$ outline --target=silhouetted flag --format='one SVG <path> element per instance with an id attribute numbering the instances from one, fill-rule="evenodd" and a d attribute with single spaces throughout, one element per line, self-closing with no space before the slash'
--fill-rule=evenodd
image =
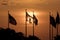
<path id="1" fill-rule="evenodd" d="M 56 23 L 53 17 L 50 15 L 50 24 L 56 28 Z"/>
<path id="2" fill-rule="evenodd" d="M 56 24 L 59 24 L 60 19 L 59 21 L 59 15 L 57 11 L 56 22 Z"/>
<path id="3" fill-rule="evenodd" d="M 31 19 L 32 18 L 27 12 L 26 10 L 26 12 L 26 21 L 29 21 L 30 24 L 31 22 L 32 24 Z M 29 17 L 29 20 L 28 19 Z"/>
<path id="4" fill-rule="evenodd" d="M 35 25 L 38 25 L 38 20 L 34 14 L 33 15 L 33 20 Z"/>
<path id="5" fill-rule="evenodd" d="M 17 23 L 15 19 L 9 14 L 9 23 L 13 24 L 14 25 L 18 24 Z"/>

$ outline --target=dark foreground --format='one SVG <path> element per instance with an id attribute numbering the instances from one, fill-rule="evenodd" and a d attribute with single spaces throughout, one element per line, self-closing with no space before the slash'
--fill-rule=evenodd
<path id="1" fill-rule="evenodd" d="M 9 28 L 5 29 L 4 28 L 0 28 L 0 40 L 42 40 L 38 38 L 39 37 L 33 36 L 31 35 L 27 37 L 25 36 L 24 35 L 22 32 L 17 32 L 19 33 L 15 32 L 15 30 Z M 60 35 L 58 35 L 54 37 L 54 40 L 60 40 Z"/>
<path id="2" fill-rule="evenodd" d="M 53 38 L 56 38 L 53 40 L 60 40 L 60 35 L 55 35 L 57 36 Z"/>
<path id="3" fill-rule="evenodd" d="M 12 29 L 7 28 L 7 29 L 0 28 L 0 40 L 41 40 L 39 38 L 35 36 L 31 36 L 31 34 L 29 37 L 25 37 L 23 33 L 21 32 L 16 33 L 18 32 L 16 32 Z"/>

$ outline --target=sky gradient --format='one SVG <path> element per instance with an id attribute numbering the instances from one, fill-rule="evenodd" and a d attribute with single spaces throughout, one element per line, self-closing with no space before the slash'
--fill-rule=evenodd
<path id="1" fill-rule="evenodd" d="M 8 9 L 10 11 L 10 13 L 16 20 L 17 21 L 17 25 L 16 26 L 15 25 L 9 24 L 10 28 L 15 30 L 16 32 L 22 32 L 25 33 L 25 9 L 27 9 L 28 10 L 28 12 L 30 15 L 33 14 L 33 11 L 34 11 L 34 13 L 38 20 L 38 25 L 37 26 L 35 26 L 35 35 L 42 39 L 41 40 L 48 40 L 49 39 L 49 12 L 51 12 L 53 14 L 54 18 L 56 18 L 57 11 L 59 12 L 59 15 L 60 15 L 60 0 L 10 0 L 8 1 L 8 0 L 6 0 L 4 1 L 4 0 L 0 0 L 0 27 L 7 28 L 8 27 L 7 25 L 8 25 Z M 32 24 L 30 24 L 28 23 L 28 35 L 32 35 Z M 56 33 L 56 29 L 54 28 L 54 37 Z M 7 3 L 4 5 L 4 3 Z M 60 31 L 60 29 L 59 30 Z M 29 32 L 31 32 L 29 33 Z M 60 32 L 59 33 L 60 34 Z M 60 26 L 60 25 L 59 25 Z M 60 27 L 59 27 L 60 28 Z"/>

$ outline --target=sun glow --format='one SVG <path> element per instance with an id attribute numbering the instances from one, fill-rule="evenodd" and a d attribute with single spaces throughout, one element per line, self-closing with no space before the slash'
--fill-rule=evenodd
<path id="1" fill-rule="evenodd" d="M 38 14 L 35 12 L 28 12 L 29 15 L 33 17 L 33 14 L 36 15 Z"/>
<path id="2" fill-rule="evenodd" d="M 33 17 L 33 12 L 28 12 L 29 15 Z"/>
<path id="3" fill-rule="evenodd" d="M 36 15 L 36 13 L 32 12 L 28 12 L 29 15 L 33 17 L 33 14 Z M 31 21 L 29 22 L 30 18 L 26 19 L 29 21 L 26 23 L 30 23 L 30 22 L 33 23 L 33 19 L 31 17 Z"/>
<path id="4" fill-rule="evenodd" d="M 33 19 L 32 18 L 30 22 L 28 17 L 27 21 L 28 19 L 27 23 L 30 24 L 28 23 L 33 23 Z"/>

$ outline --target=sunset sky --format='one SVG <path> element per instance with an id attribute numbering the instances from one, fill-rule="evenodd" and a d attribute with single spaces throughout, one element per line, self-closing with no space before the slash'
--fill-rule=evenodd
<path id="1" fill-rule="evenodd" d="M 25 9 L 27 9 L 28 12 L 31 15 L 33 14 L 33 10 L 36 17 L 37 17 L 38 20 L 38 25 L 37 26 L 35 26 L 35 34 L 37 37 L 41 38 L 41 40 L 48 40 L 49 39 L 49 12 L 51 12 L 53 14 L 54 18 L 56 18 L 56 15 L 57 15 L 57 10 L 59 12 L 59 15 L 60 15 L 60 0 L 10 0 L 8 1 L 8 0 L 0 0 L 0 27 L 7 28 L 8 27 L 8 9 L 11 15 L 13 16 L 16 20 L 17 21 L 17 25 L 15 26 L 15 25 L 9 24 L 9 25 L 11 29 L 14 29 L 16 32 L 22 32 L 25 33 L 25 15 L 27 15 L 25 14 Z M 30 24 L 28 23 L 27 27 L 28 26 L 28 35 L 32 35 L 32 24 Z M 56 29 L 54 28 L 54 37 L 56 33 Z M 59 33 L 60 34 L 60 32 Z M 4 5 L 5 4 L 5 5 Z M 59 25 L 60 26 L 60 25 Z M 60 27 L 59 27 L 60 28 Z M 60 30 L 59 30 L 60 31 Z"/>

